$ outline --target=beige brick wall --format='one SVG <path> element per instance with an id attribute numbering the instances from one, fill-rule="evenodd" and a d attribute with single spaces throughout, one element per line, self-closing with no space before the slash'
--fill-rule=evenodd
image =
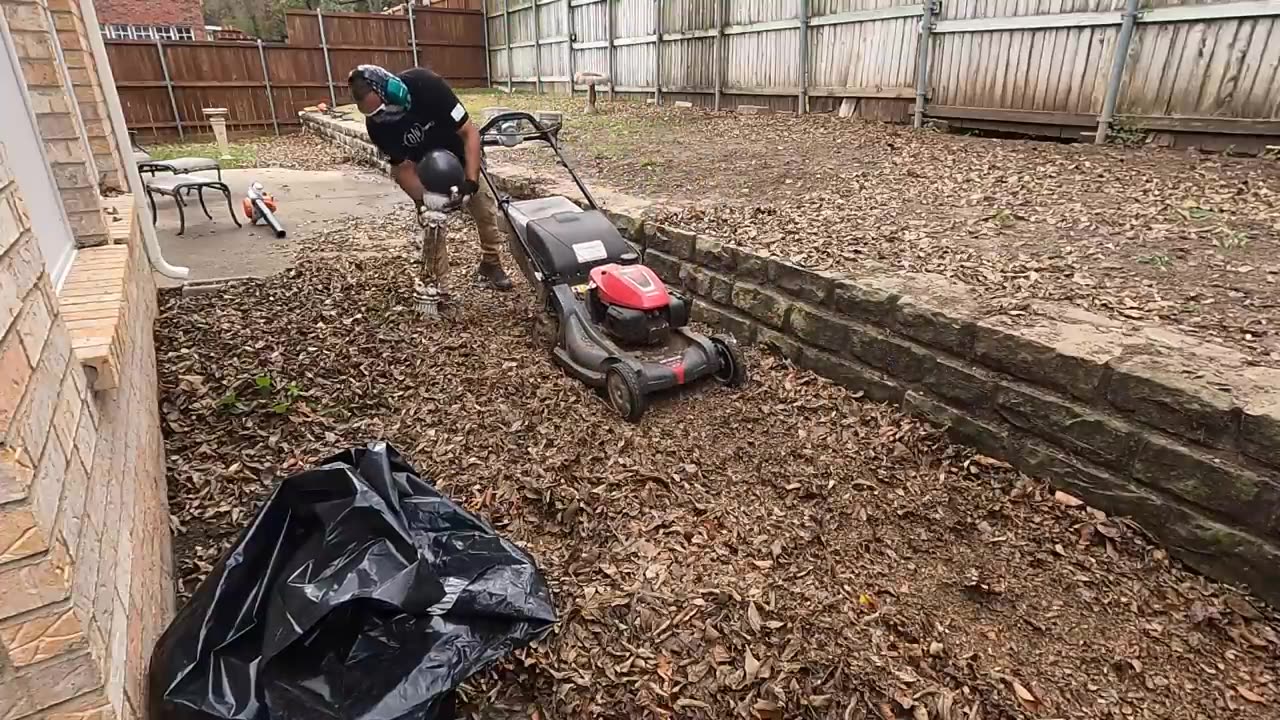
<path id="1" fill-rule="evenodd" d="M 74 94 L 79 107 L 81 123 L 88 140 L 98 174 L 97 182 L 100 187 L 121 190 L 127 189 L 127 182 L 116 146 L 112 140 L 108 113 L 97 73 L 92 70 L 94 60 L 86 26 L 81 12 L 79 0 L 48 0 L 48 5 L 55 20 L 58 40 L 71 78 Z"/>
<path id="2" fill-rule="evenodd" d="M 163 452 L 160 433 L 152 327 L 157 311 L 155 289 L 137 230 L 129 240 L 130 260 L 117 336 L 121 348 L 119 387 L 95 393 L 72 348 L 36 239 L 22 208 L 22 194 L 8 169 L 0 144 L 0 720 L 55 717 L 94 720 L 138 717 L 144 709 L 144 673 L 150 650 L 175 611 Z M 82 249 L 83 258 L 115 248 Z"/>
<path id="3" fill-rule="evenodd" d="M 99 156 L 105 161 L 104 171 L 107 176 L 118 178 L 121 168 L 105 138 L 104 112 L 95 100 L 101 93 L 94 86 L 94 73 L 86 71 L 93 64 L 82 54 L 72 55 L 81 66 L 77 69 L 64 51 L 78 52 L 87 48 L 83 25 L 76 10 L 64 3 L 51 16 L 48 0 L 0 0 L 33 104 L 48 156 L 66 203 L 68 216 L 81 248 L 108 243 L 107 229 L 101 217 L 99 194 L 100 171 L 95 167 Z M 91 126 L 88 115 L 84 120 L 85 130 L 98 131 L 99 137 L 81 133 L 81 113 L 87 104 L 98 125 Z M 67 74 L 57 62 L 61 51 L 67 64 Z M 121 188 L 118 179 L 108 183 Z"/>

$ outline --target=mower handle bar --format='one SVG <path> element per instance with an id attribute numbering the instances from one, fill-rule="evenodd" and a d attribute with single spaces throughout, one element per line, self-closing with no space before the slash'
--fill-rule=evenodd
<path id="1" fill-rule="evenodd" d="M 514 121 L 526 121 L 534 127 L 536 132 L 518 134 L 521 142 L 532 140 L 540 141 L 549 145 L 556 155 L 560 163 L 568 172 L 577 187 L 593 210 L 599 209 L 595 199 L 563 154 L 556 139 L 556 132 L 560 129 L 560 124 L 549 128 L 545 126 L 533 115 L 524 111 L 511 111 L 496 115 L 488 120 L 480 129 L 482 152 L 484 147 L 498 146 L 503 144 L 497 138 L 502 133 L 492 133 L 494 127 L 503 122 Z M 482 175 L 497 199 L 501 197 L 495 184 L 482 164 Z M 493 137 L 492 142 L 487 137 Z"/>
<path id="2" fill-rule="evenodd" d="M 489 133 L 498 123 L 516 120 L 527 120 L 538 132 L 529 134 L 523 133 L 524 139 L 542 139 L 542 135 L 548 136 L 560 127 L 558 125 L 552 128 L 546 128 L 530 113 L 523 111 L 509 111 L 497 115 L 491 118 L 481 127 L 480 132 L 482 138 Z"/>

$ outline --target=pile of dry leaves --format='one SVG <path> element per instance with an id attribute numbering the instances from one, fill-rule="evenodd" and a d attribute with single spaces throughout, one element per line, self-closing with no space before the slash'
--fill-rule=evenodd
<path id="1" fill-rule="evenodd" d="M 171 502 L 183 592 L 192 592 L 277 480 L 337 450 L 381 438 L 392 442 L 427 478 L 533 553 L 555 591 L 562 622 L 549 638 L 473 681 L 466 694 L 488 716 L 503 705 L 516 717 L 701 718 L 1171 718 L 1274 717 L 1280 702 L 1280 617 L 1254 600 L 1185 571 L 1130 523 L 1092 511 L 995 461 L 949 444 L 921 423 L 763 354 L 749 352 L 755 379 L 738 393 L 714 386 L 658 404 L 638 428 L 615 419 L 602 400 L 555 368 L 534 331 L 526 290 L 496 295 L 466 287 L 463 320 L 449 327 L 425 327 L 411 312 L 408 253 L 354 251 L 403 243 L 413 232 L 407 224 L 361 219 L 309 240 L 319 252 L 287 273 L 202 296 L 165 295 L 157 335 Z M 461 227 L 454 249 L 459 272 L 475 263 L 475 237 Z"/>
<path id="2" fill-rule="evenodd" d="M 258 167 L 274 167 L 297 170 L 322 171 L 348 169 L 359 169 L 349 152 L 337 145 L 325 141 L 317 136 L 307 133 L 293 133 L 280 136 L 262 136 L 248 141 L 254 148 Z"/>
<path id="3" fill-rule="evenodd" d="M 979 287 L 993 312 L 1025 309 L 1035 299 L 1062 300 L 1122 321 L 1159 322 L 1242 350 L 1265 364 L 1280 358 L 1280 161 L 1158 149 L 967 137 L 823 115 L 744 116 L 691 109 L 656 108 L 633 102 L 602 103 L 602 115 L 582 116 L 580 99 L 572 101 L 516 95 L 503 105 L 558 108 L 570 113 L 562 136 L 569 152 L 587 176 L 629 193 L 665 199 L 664 221 L 722 237 L 818 269 L 856 273 L 888 270 L 938 273 Z M 550 167 L 547 152 L 522 151 L 524 162 Z"/>

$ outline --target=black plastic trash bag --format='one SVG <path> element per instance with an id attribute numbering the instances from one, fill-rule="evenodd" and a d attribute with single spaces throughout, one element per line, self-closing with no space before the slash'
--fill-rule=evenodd
<path id="1" fill-rule="evenodd" d="M 286 478 L 157 642 L 148 672 L 151 720 L 380 720 L 452 718 L 454 689 L 470 676 L 506 654 L 543 636 L 556 620 L 552 597 L 532 558 L 487 525 L 433 489 L 388 445 L 380 443 L 334 455 L 318 468 Z"/>

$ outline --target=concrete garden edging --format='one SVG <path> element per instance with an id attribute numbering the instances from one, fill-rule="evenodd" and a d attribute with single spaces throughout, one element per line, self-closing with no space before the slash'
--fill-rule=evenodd
<path id="1" fill-rule="evenodd" d="M 939 276 L 884 273 L 853 277 L 811 271 L 714 238 L 651 223 L 642 216 L 647 202 L 602 191 L 597 193 L 617 227 L 646 249 L 646 263 L 695 298 L 695 318 L 730 331 L 742 342 L 762 344 L 796 363 L 879 402 L 891 402 L 946 429 L 952 438 L 1051 483 L 1108 513 L 1131 516 L 1182 561 L 1214 578 L 1248 585 L 1258 596 L 1280 605 L 1280 370 L 1252 365 L 1239 353 L 1159 327 L 1116 322 L 1067 305 L 1040 304 L 1025 316 L 983 316 L 972 288 Z M 370 145 L 360 121 L 341 121 L 313 112 L 302 112 L 303 128 L 350 150 L 360 162 L 386 171 L 386 160 Z M 519 197 L 562 190 L 563 182 L 514 166 L 490 161 L 490 171 L 506 193 Z"/>

